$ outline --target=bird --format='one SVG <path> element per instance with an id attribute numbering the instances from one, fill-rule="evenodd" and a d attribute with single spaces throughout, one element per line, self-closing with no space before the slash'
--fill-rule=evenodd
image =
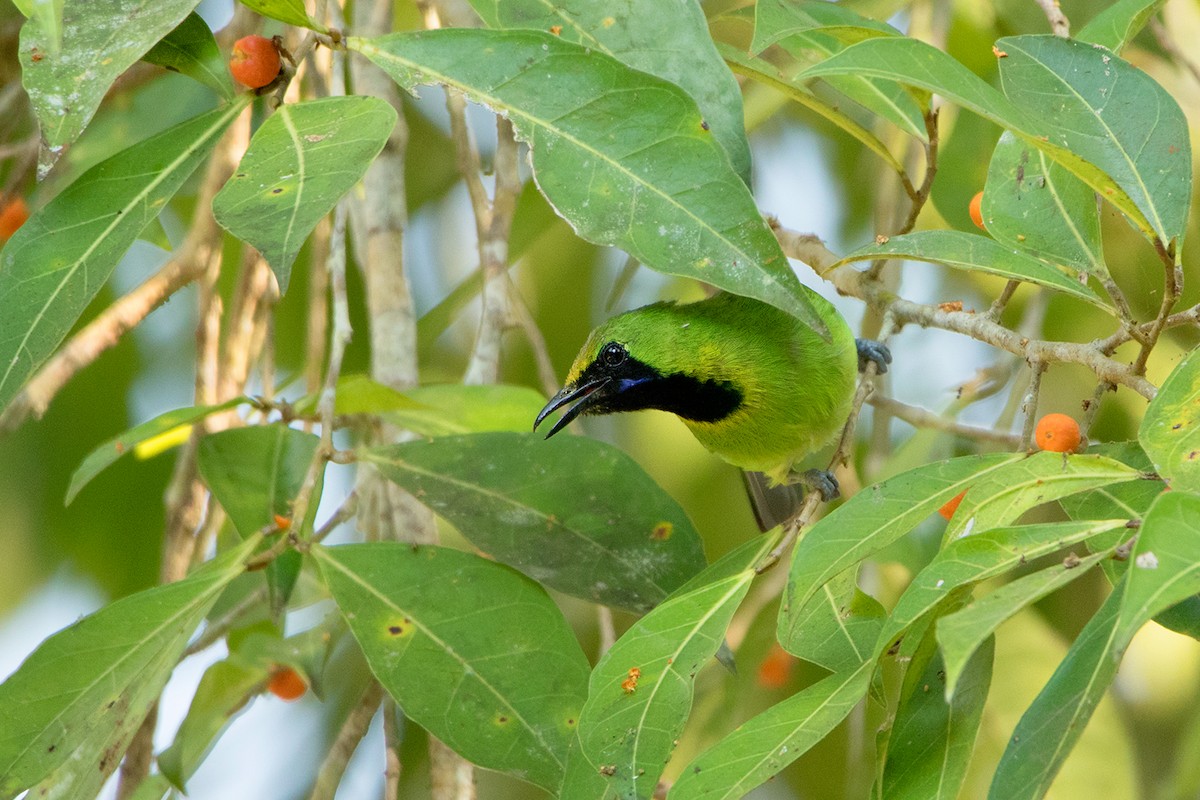
<path id="1" fill-rule="evenodd" d="M 806 289 L 820 320 L 827 326 L 828 339 L 789 313 L 761 301 L 726 291 L 693 303 L 658 302 L 612 317 L 591 332 L 570 369 L 564 387 L 550 399 L 534 420 L 534 431 L 555 411 L 566 408 L 545 436 L 552 437 L 581 414 L 606 414 L 654 408 L 676 414 L 704 447 L 722 459 L 750 473 L 764 473 L 768 486 L 812 485 L 828 499 L 837 496 L 837 482 L 830 473 L 818 470 L 794 471 L 797 461 L 828 444 L 843 426 L 851 410 L 857 372 L 873 361 L 884 373 L 892 357 L 885 346 L 872 340 L 855 339 L 844 319 L 827 300 Z"/>

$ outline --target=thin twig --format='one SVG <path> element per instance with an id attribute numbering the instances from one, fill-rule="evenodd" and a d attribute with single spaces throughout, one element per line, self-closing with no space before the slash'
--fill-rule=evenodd
<path id="1" fill-rule="evenodd" d="M 1021 440 L 1021 448 L 1027 451 L 1032 449 L 1033 441 L 1041 384 L 1041 379 L 1046 367 L 1045 363 L 1039 360 L 1032 360 L 1029 365 L 1031 372 L 1029 384 L 1022 403 L 1022 411 L 1024 418 Z"/>
<path id="2" fill-rule="evenodd" d="M 383 722 L 386 764 L 385 769 L 384 800 L 399 800 L 399 783 L 402 772 L 400 753 L 404 735 L 404 715 L 392 697 L 385 695 L 383 703 Z"/>
<path id="3" fill-rule="evenodd" d="M 359 701 L 347 717 L 321 765 L 312 791 L 309 796 L 309 800 L 333 800 L 351 758 L 362 739 L 368 731 L 371 721 L 379 707 L 384 695 L 383 690 L 378 681 L 372 678 Z"/>
<path id="4" fill-rule="evenodd" d="M 859 298 L 874 307 L 889 309 L 900 327 L 907 324 L 939 328 L 962 334 L 1022 357 L 1047 362 L 1065 362 L 1079 364 L 1090 369 L 1101 379 L 1128 387 L 1148 399 L 1152 399 L 1158 390 L 1130 366 L 1111 359 L 1094 343 L 1076 343 L 1041 340 L 1022 335 L 987 319 L 986 315 L 950 310 L 905 300 L 865 279 L 863 274 L 849 267 L 829 270 L 837 259 L 817 237 L 790 231 L 777 226 L 775 232 L 786 254 L 808 264 L 821 275 L 832 282 L 840 293 Z"/>
<path id="5" fill-rule="evenodd" d="M 1063 13 L 1059 4 L 1059 0 L 1034 0 L 1044 12 L 1051 27 L 1052 32 L 1055 36 L 1066 38 L 1070 37 L 1070 22 Z"/>
<path id="6" fill-rule="evenodd" d="M 611 610 L 606 605 L 596 605 L 599 640 L 597 656 L 602 658 L 608 652 L 615 643 L 616 639 L 613 616 Z"/>
<path id="7" fill-rule="evenodd" d="M 967 425 L 924 409 L 906 404 L 878 394 L 867 397 L 867 402 L 877 408 L 884 410 L 915 427 L 942 431 L 973 440 L 1000 444 L 1010 448 L 1016 448 L 1020 443 L 1020 437 L 998 430 Z"/>

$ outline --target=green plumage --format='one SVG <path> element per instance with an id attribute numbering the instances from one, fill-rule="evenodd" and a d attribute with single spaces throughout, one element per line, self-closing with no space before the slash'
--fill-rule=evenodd
<path id="1" fill-rule="evenodd" d="M 810 298 L 830 332 L 830 342 L 793 317 L 763 302 L 731 294 L 721 294 L 692 304 L 657 303 L 614 317 L 592 332 L 571 369 L 566 389 L 546 408 L 548 412 L 579 396 L 579 413 L 598 413 L 642 407 L 675 410 L 704 447 L 742 469 L 765 472 L 774 480 L 782 483 L 794 462 L 829 442 L 849 414 L 858 362 L 855 340 L 843 319 L 827 301 L 815 295 Z M 614 369 L 606 362 L 605 348 L 614 343 L 626 349 L 630 363 L 648 366 L 653 374 L 635 387 L 644 396 L 652 395 L 644 385 L 657 382 L 659 388 L 647 404 L 629 403 L 615 407 L 622 375 L 628 364 Z M 737 398 L 732 410 L 722 410 L 720 418 L 702 422 L 705 413 L 688 414 L 692 405 L 712 415 L 712 398 Z M 671 396 L 692 393 L 693 398 Z"/>

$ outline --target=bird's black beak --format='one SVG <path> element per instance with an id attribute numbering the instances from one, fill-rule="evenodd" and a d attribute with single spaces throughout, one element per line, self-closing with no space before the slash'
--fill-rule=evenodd
<path id="1" fill-rule="evenodd" d="M 603 377 L 584 382 L 578 385 L 567 385 L 552 398 L 536 417 L 533 428 L 535 431 L 546 417 L 563 406 L 573 403 L 551 428 L 545 438 L 549 438 L 558 432 L 594 403 L 600 399 L 598 392 L 610 383 L 610 378 Z"/>

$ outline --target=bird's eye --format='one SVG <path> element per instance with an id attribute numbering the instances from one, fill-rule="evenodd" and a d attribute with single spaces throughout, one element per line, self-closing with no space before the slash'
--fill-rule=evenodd
<path id="1" fill-rule="evenodd" d="M 605 366 L 612 367 L 616 367 L 622 364 L 625 360 L 628 354 L 625 348 L 621 345 L 615 342 L 611 342 L 602 349 L 600 357 Z"/>

